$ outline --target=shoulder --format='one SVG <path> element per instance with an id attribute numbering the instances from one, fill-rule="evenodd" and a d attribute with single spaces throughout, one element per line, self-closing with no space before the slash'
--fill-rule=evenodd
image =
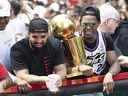
<path id="1" fill-rule="evenodd" d="M 59 39 L 52 37 L 51 36 L 48 40 L 48 41 L 53 48 L 62 48 L 62 43 Z"/>
<path id="2" fill-rule="evenodd" d="M 115 32 L 115 34 L 125 34 L 123 33 L 127 32 L 128 28 L 128 21 L 123 21 L 119 24 L 119 28 L 118 26 Z"/>
<path id="3" fill-rule="evenodd" d="M 28 46 L 28 40 L 27 39 L 23 39 L 19 41 L 13 45 L 11 49 L 13 50 L 18 49 L 22 49 Z"/>
<path id="4" fill-rule="evenodd" d="M 121 34 L 128 34 L 128 30 L 127 32 L 128 28 L 128 21 L 124 21 L 120 23 L 118 29 L 117 27 L 116 33 Z"/>

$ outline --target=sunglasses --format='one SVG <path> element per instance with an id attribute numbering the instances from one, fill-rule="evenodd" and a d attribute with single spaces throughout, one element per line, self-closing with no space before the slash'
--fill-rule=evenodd
<path id="1" fill-rule="evenodd" d="M 45 35 L 38 36 L 34 35 L 31 37 L 35 39 L 40 38 L 45 38 L 47 36 Z"/>
<path id="2" fill-rule="evenodd" d="M 89 27 L 93 28 L 98 24 L 94 23 L 82 23 L 81 26 L 82 24 L 82 28 L 88 28 Z"/>

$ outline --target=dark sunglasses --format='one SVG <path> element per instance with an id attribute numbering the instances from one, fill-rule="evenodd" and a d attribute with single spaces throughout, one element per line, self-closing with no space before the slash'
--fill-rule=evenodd
<path id="1" fill-rule="evenodd" d="M 90 28 L 92 28 L 96 26 L 98 24 L 94 23 L 82 23 L 81 26 L 82 24 L 82 28 L 92 27 Z"/>

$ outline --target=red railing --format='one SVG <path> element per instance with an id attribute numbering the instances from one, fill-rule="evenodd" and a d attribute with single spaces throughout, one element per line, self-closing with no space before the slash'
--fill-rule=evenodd
<path id="1" fill-rule="evenodd" d="M 67 79 L 63 80 L 63 85 L 61 89 L 61 91 L 68 91 L 66 92 L 72 94 L 72 92 L 77 92 L 75 91 L 77 88 L 77 91 L 86 92 L 91 92 L 91 90 L 93 91 L 97 91 L 98 88 L 98 91 L 102 91 L 102 82 L 104 77 L 103 75 L 101 76 L 94 76 L 87 78 L 83 77 L 85 78 L 77 79 Z M 121 83 L 121 86 L 125 86 L 127 85 L 128 87 L 128 72 L 123 72 L 125 73 L 120 73 L 114 77 L 115 83 L 116 81 L 116 86 L 119 86 Z M 48 91 L 46 87 L 45 83 L 31 83 L 32 88 L 29 90 L 29 92 L 41 90 L 45 90 L 45 92 Z M 13 86 L 9 88 L 2 93 L 10 93 L 8 94 L 13 93 L 18 93 L 18 86 Z"/>

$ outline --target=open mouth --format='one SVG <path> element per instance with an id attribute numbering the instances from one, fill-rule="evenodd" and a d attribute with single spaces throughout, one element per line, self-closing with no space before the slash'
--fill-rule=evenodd
<path id="1" fill-rule="evenodd" d="M 34 44 L 35 47 L 42 47 L 43 44 Z"/>

